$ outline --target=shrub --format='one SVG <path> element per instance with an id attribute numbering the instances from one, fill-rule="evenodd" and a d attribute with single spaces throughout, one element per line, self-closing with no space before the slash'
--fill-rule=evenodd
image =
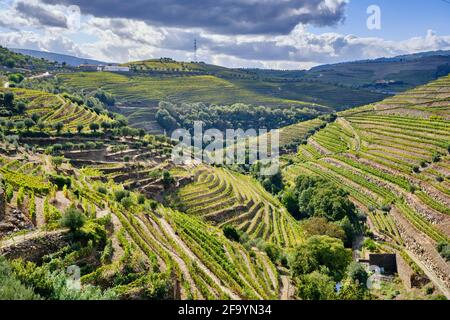
<path id="1" fill-rule="evenodd" d="M 105 195 L 109 193 L 108 192 L 107 189 L 103 186 L 99 186 L 97 189 L 98 192 Z"/>
<path id="2" fill-rule="evenodd" d="M 144 195 L 140 194 L 139 194 L 137 198 L 137 200 L 138 204 L 143 205 L 145 203 L 146 197 Z"/>
<path id="3" fill-rule="evenodd" d="M 239 242 L 240 238 L 240 236 L 237 230 L 233 226 L 227 225 L 223 228 L 223 232 L 225 236 L 225 237 L 232 241 Z"/>
<path id="4" fill-rule="evenodd" d="M 51 175 L 50 178 L 51 182 L 57 186 L 59 190 L 62 190 L 66 185 L 66 188 L 70 188 L 71 186 L 71 178 L 66 176 L 60 175 Z"/>
<path id="5" fill-rule="evenodd" d="M 321 271 L 326 269 L 328 274 L 338 281 L 342 279 L 348 266 L 351 261 L 351 250 L 345 249 L 343 242 L 341 240 L 327 236 L 313 236 L 297 247 L 293 255 L 293 258 L 290 264 L 294 276 L 301 276 L 316 271 Z"/>
<path id="6" fill-rule="evenodd" d="M 297 289 L 297 293 L 300 298 L 304 300 L 332 300 L 336 299 L 335 287 L 335 283 L 331 277 L 316 271 L 315 272 L 299 277 L 298 282 Z"/>
<path id="7" fill-rule="evenodd" d="M 437 250 L 440 254 L 446 261 L 450 261 L 450 245 L 449 243 L 441 242 L 437 244 Z"/>
<path id="8" fill-rule="evenodd" d="M 441 161 L 441 155 L 438 153 L 434 153 L 432 156 L 432 161 L 435 163 Z"/>
<path id="9" fill-rule="evenodd" d="M 21 283 L 21 282 L 12 271 L 10 264 L 3 256 L 0 256 L 0 300 L 38 300 L 41 298 L 33 292 L 35 291 L 30 288 Z"/>
<path id="10" fill-rule="evenodd" d="M 271 261 L 275 264 L 277 263 L 281 256 L 281 250 L 276 245 L 272 244 L 267 244 L 264 246 L 264 250 L 267 255 Z"/>
<path id="11" fill-rule="evenodd" d="M 128 197 L 130 194 L 130 192 L 126 190 L 118 190 L 114 192 L 114 197 L 117 202 L 121 202 L 122 199 Z"/>
<path id="12" fill-rule="evenodd" d="M 162 175 L 162 181 L 165 187 L 167 187 L 171 185 L 174 181 L 174 179 L 169 171 L 165 170 Z"/>
<path id="13" fill-rule="evenodd" d="M 125 197 L 123 198 L 122 198 L 120 202 L 122 206 L 126 208 L 127 209 L 131 208 L 134 204 L 134 202 L 132 198 L 130 197 Z"/>
<path id="14" fill-rule="evenodd" d="M 347 277 L 357 283 L 361 286 L 365 287 L 368 279 L 368 274 L 364 268 L 360 263 L 356 262 L 351 262 L 347 268 Z"/>
<path id="15" fill-rule="evenodd" d="M 65 228 L 67 228 L 73 233 L 79 231 L 84 225 L 86 221 L 86 217 L 83 212 L 82 212 L 78 210 L 73 207 L 70 207 L 63 213 L 61 221 L 61 226 Z"/>

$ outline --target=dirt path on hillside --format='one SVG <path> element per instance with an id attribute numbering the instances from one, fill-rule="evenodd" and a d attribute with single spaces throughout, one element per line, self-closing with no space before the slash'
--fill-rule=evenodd
<path id="1" fill-rule="evenodd" d="M 40 228 L 41 227 L 45 225 L 44 208 L 44 199 L 37 197 L 35 197 L 36 215 L 36 227 Z"/>
<path id="2" fill-rule="evenodd" d="M 295 294 L 295 287 L 290 279 L 288 271 L 284 269 L 278 269 L 278 271 L 280 275 L 280 294 L 279 296 L 280 300 L 293 300 L 293 298 Z"/>
<path id="3" fill-rule="evenodd" d="M 198 267 L 210 277 L 221 290 L 225 293 L 231 298 L 235 300 L 240 300 L 240 297 L 233 292 L 227 287 L 223 286 L 220 280 L 216 275 L 212 273 L 181 239 L 177 236 L 175 232 L 168 222 L 163 218 L 160 219 L 161 225 L 164 229 L 173 239 L 187 255 L 190 258 L 197 263 Z"/>

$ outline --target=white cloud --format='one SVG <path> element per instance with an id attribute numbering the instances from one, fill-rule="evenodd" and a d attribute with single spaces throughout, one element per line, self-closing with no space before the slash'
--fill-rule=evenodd
<path id="1" fill-rule="evenodd" d="M 121 62 L 154 58 L 164 56 L 186 61 L 193 60 L 193 41 L 197 38 L 199 47 L 198 56 L 200 60 L 230 67 L 251 67 L 293 69 L 309 68 L 319 64 L 392 56 L 425 51 L 450 49 L 450 36 L 441 36 L 430 30 L 424 36 L 416 37 L 402 41 L 390 41 L 380 38 L 360 37 L 335 33 L 312 34 L 305 25 L 299 24 L 287 35 L 228 35 L 212 33 L 200 28 L 181 28 L 153 26 L 142 21 L 120 18 L 102 18 L 84 15 L 79 32 L 68 29 L 35 27 L 36 21 L 28 20 L 20 16 L 13 18 L 15 8 L 13 4 L 8 9 L 0 11 L 0 20 L 9 27 L 10 31 L 0 34 L 0 42 L 11 47 L 29 48 L 69 54 L 106 61 Z M 342 0 L 324 0 L 327 10 L 333 10 L 335 5 L 338 11 Z M 67 8 L 59 5 L 54 8 L 60 12 L 64 12 Z M 48 5 L 44 7 L 49 10 L 54 7 Z M 37 4 L 37 0 L 30 0 Z"/>

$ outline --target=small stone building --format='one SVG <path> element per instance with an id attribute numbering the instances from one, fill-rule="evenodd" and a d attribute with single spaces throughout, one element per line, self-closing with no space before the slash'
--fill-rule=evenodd
<path id="1" fill-rule="evenodd" d="M 381 270 L 382 273 L 391 275 L 397 273 L 397 263 L 396 254 L 370 254 L 369 257 L 369 264 L 372 266 L 378 266 Z"/>

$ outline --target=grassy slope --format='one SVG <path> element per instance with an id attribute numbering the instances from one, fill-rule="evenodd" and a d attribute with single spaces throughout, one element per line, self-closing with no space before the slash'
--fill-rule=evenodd
<path id="1" fill-rule="evenodd" d="M 152 132 L 162 132 L 155 120 L 155 110 L 159 101 L 164 100 L 178 103 L 187 102 L 201 102 L 215 104 L 222 104 L 245 103 L 254 105 L 277 106 L 297 106 L 301 108 L 311 108 L 326 112 L 332 111 L 331 109 L 312 103 L 308 103 L 296 100 L 283 99 L 249 90 L 236 83 L 210 75 L 205 75 L 177 77 L 128 76 L 111 73 L 95 72 L 97 73 L 79 73 L 58 75 L 70 86 L 78 89 L 95 90 L 100 87 L 115 95 L 120 104 L 121 112 L 127 116 L 134 125 L 143 127 Z"/>

